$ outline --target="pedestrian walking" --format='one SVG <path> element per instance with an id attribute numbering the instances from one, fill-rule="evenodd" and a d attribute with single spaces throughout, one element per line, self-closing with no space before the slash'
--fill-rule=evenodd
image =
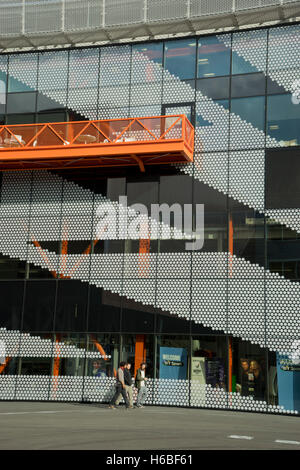
<path id="1" fill-rule="evenodd" d="M 135 381 L 135 386 L 138 390 L 137 404 L 135 405 L 139 408 L 144 408 L 143 404 L 146 398 L 147 394 L 146 381 L 147 379 L 145 375 L 146 363 L 141 363 L 140 367 L 137 371 Z"/>
<path id="2" fill-rule="evenodd" d="M 116 391 L 109 405 L 109 408 L 113 409 L 117 408 L 115 406 L 116 400 L 120 394 L 122 395 L 125 402 L 126 408 L 127 410 L 129 407 L 129 401 L 127 397 L 124 380 L 124 374 L 125 362 L 121 362 L 117 371 L 117 376 Z"/>
<path id="3" fill-rule="evenodd" d="M 124 373 L 124 379 L 125 389 L 127 393 L 129 402 L 129 407 L 133 409 L 133 390 L 132 386 L 133 384 L 132 377 L 130 371 L 131 367 L 131 363 L 127 363 L 125 364 Z M 122 394 L 120 393 L 117 398 L 114 405 L 118 406 L 122 398 Z"/>

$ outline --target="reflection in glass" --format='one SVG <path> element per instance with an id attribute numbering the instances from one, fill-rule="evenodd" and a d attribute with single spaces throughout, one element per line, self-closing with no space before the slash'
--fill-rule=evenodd
<path id="1" fill-rule="evenodd" d="M 232 371 L 232 377 L 230 377 L 232 392 L 236 392 L 245 397 L 250 397 L 254 400 L 264 401 L 267 400 L 267 373 L 266 354 L 265 350 L 254 344 L 233 338 L 232 343 L 233 356 L 232 359 L 233 366 Z"/>
<path id="2" fill-rule="evenodd" d="M 24 284 L 22 281 L 1 281 L 0 284 L 1 313 L 0 316 L 0 327 L 10 329 L 16 330 L 20 328 L 21 311 L 22 307 L 23 298 Z"/>
<path id="3" fill-rule="evenodd" d="M 86 370 L 85 375 L 93 377 L 114 377 L 118 368 L 119 360 L 119 335 L 109 334 L 91 333 L 87 335 L 87 352 L 99 353 L 99 356 L 94 359 L 88 358 L 86 362 Z"/>
<path id="4" fill-rule="evenodd" d="M 35 122 L 35 114 L 11 114 L 6 116 L 6 124 L 30 124 Z"/>
<path id="5" fill-rule="evenodd" d="M 26 113 L 30 113 L 35 112 L 36 108 L 36 93 L 9 93 L 7 96 L 7 114 Z"/>
<path id="6" fill-rule="evenodd" d="M 204 385 L 210 385 L 214 388 L 220 388 L 226 390 L 227 388 L 227 342 L 225 336 L 200 336 L 192 338 L 192 357 L 191 380 Z"/>
<path id="7" fill-rule="evenodd" d="M 86 319 L 88 291 L 88 285 L 80 281 L 70 280 L 61 280 L 58 282 L 55 324 L 55 329 L 58 331 L 86 331 Z"/>
<path id="8" fill-rule="evenodd" d="M 273 220 L 267 220 L 267 266 L 270 271 L 281 275 L 288 279 L 300 279 L 300 234 L 277 223 Z"/>
<path id="9" fill-rule="evenodd" d="M 264 257 L 265 251 L 264 228 L 264 215 L 250 209 L 244 208 L 241 205 L 240 209 L 234 208 L 231 213 L 231 217 L 233 230 L 233 254 L 239 257 L 256 264 L 257 262 L 260 266 L 264 266 L 265 259 Z"/>
<path id="10" fill-rule="evenodd" d="M 64 334 L 56 333 L 55 336 L 53 367 L 52 376 L 83 376 L 86 351 L 86 336 L 81 334 L 72 333 L 68 334 Z M 74 353 L 61 353 L 61 351 L 67 350 L 69 345 Z"/>
<path id="11" fill-rule="evenodd" d="M 290 94 L 278 95 L 268 96 L 267 101 L 267 131 L 269 135 L 279 141 L 282 146 L 294 146 L 300 144 L 300 105 L 297 99 Z"/>
<path id="12" fill-rule="evenodd" d="M 38 280 L 40 281 L 26 281 L 26 287 L 23 320 L 23 330 L 28 331 L 53 331 L 53 319 L 55 303 L 56 282 Z"/>
<path id="13" fill-rule="evenodd" d="M 197 79 L 197 90 L 200 91 L 204 95 L 213 99 L 223 99 L 229 97 L 229 77 L 222 77 L 218 78 Z M 198 99 L 199 101 L 199 96 Z"/>
<path id="14" fill-rule="evenodd" d="M 198 77 L 209 77 L 225 75 L 229 75 L 230 71 L 230 49 L 222 42 L 215 36 L 208 36 L 210 37 L 199 38 L 198 45 Z"/>
<path id="15" fill-rule="evenodd" d="M 161 64 L 162 64 L 163 50 L 163 43 L 161 42 L 156 42 L 154 43 L 134 44 L 132 47 L 133 52 L 137 52 L 142 54 L 150 60 L 156 63 Z"/>
<path id="16" fill-rule="evenodd" d="M 265 96 L 255 96 L 257 97 L 243 98 L 235 98 L 231 100 L 231 111 L 237 115 L 242 119 L 250 123 L 255 127 L 260 130 L 264 130 L 265 116 Z"/>
<path id="17" fill-rule="evenodd" d="M 196 46 L 196 40 L 192 39 L 183 40 L 169 41 L 165 42 L 165 51 L 164 66 L 171 74 L 176 76 L 181 79 L 190 79 L 194 78 L 195 74 Z"/>
<path id="18" fill-rule="evenodd" d="M 88 329 L 89 332 L 96 331 L 120 331 L 120 296 L 102 288 L 91 285 L 90 287 L 89 300 Z"/>
<path id="19" fill-rule="evenodd" d="M 265 83 L 266 79 L 264 73 L 258 73 L 254 74 L 241 75 L 233 76 L 231 82 L 231 95 L 233 98 L 238 97 L 242 97 L 262 95 L 265 93 Z"/>

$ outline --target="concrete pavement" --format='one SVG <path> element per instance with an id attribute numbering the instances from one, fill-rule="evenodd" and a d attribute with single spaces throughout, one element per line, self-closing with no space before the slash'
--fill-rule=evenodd
<path id="1" fill-rule="evenodd" d="M 94 449 L 115 450 L 153 450 L 240 449 L 289 449 L 300 450 L 300 418 L 296 417 L 226 411 L 157 407 L 148 407 L 126 411 L 123 407 L 112 411 L 102 404 L 54 403 L 8 402 L 0 402 L 0 449 L 23 449 L 46 450 L 75 449 L 90 450 Z"/>

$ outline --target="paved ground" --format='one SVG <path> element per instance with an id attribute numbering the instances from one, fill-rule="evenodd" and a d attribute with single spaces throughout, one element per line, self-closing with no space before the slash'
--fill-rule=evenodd
<path id="1" fill-rule="evenodd" d="M 300 450 L 300 417 L 281 416 L 222 411 L 174 408 L 148 407 L 126 411 L 123 407 L 112 411 L 104 405 L 88 404 L 9 402 L 0 402 L 0 449 L 101 449 L 110 450 L 151 449 L 155 450 L 232 449 L 289 449 Z M 294 441 L 294 443 L 275 441 Z"/>

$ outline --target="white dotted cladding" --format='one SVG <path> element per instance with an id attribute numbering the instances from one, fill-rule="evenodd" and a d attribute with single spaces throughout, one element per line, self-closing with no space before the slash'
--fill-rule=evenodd
<path id="1" fill-rule="evenodd" d="M 195 323 L 200 324 L 206 327 L 210 327 L 214 330 L 221 330 L 227 333 L 227 281 L 219 279 L 192 279 L 192 293 L 191 314 L 191 318 Z"/>
<path id="2" fill-rule="evenodd" d="M 229 195 L 240 202 L 247 204 L 248 206 L 260 211 L 264 211 L 264 190 L 265 186 L 264 182 L 265 174 L 265 154 L 264 150 L 247 150 L 249 151 L 231 152 L 229 156 Z"/>
<path id="3" fill-rule="evenodd" d="M 24 220 L 29 217 L 31 196 L 31 187 L 32 181 L 31 172 L 25 171 L 20 172 L 16 171 L 17 172 L 2 172 L 1 193 L 0 216 L 3 217 L 24 217 Z"/>
<path id="4" fill-rule="evenodd" d="M 219 35 L 217 36 L 220 42 L 224 42 L 227 47 L 231 47 L 234 54 L 236 54 L 246 62 L 245 67 L 249 66 L 253 66 L 255 70 L 251 70 L 252 72 L 259 71 L 265 72 L 267 64 L 267 39 L 268 31 L 259 29 L 257 30 L 253 30 L 235 33 L 232 36 L 232 44 L 230 39 L 230 35 Z M 234 69 L 232 73 L 236 73 Z"/>
<path id="5" fill-rule="evenodd" d="M 162 310 L 167 311 L 176 316 L 181 318 L 190 319 L 191 287 L 190 280 L 182 279 L 168 279 L 170 280 L 159 279 L 157 286 L 157 291 L 156 306 Z"/>
<path id="6" fill-rule="evenodd" d="M 67 96 L 68 74 L 68 51 L 51 51 L 40 53 L 39 58 L 38 81 L 38 90 L 50 98 L 65 106 L 67 105 Z"/>
<path id="7" fill-rule="evenodd" d="M 193 164 L 175 165 L 178 169 L 192 177 L 225 194 L 228 194 L 228 172 L 229 158 L 227 152 L 216 152 L 206 153 L 194 153 L 194 160 Z"/>
<path id="8" fill-rule="evenodd" d="M 88 107 L 96 110 L 97 106 L 98 94 L 99 66 L 100 56 L 100 49 L 96 48 L 97 49 L 79 49 L 70 51 L 69 63 L 68 96 L 68 107 L 84 113 L 89 112 L 87 109 Z M 97 119 L 96 115 L 93 119 Z"/>
<path id="9" fill-rule="evenodd" d="M 265 215 L 285 226 L 290 228 L 300 233 L 300 209 L 290 209 L 286 208 L 288 209 L 266 209 L 265 211 Z"/>
<path id="10" fill-rule="evenodd" d="M 243 340 L 249 340 L 262 347 L 266 347 L 265 314 L 265 285 L 264 280 L 242 279 L 244 280 L 228 279 L 228 334 L 239 337 Z"/>
<path id="11" fill-rule="evenodd" d="M 299 68 L 300 56 L 300 29 L 299 24 L 297 25 L 283 26 L 269 29 L 268 61 L 268 68 L 270 72 L 289 69 Z"/>
<path id="12" fill-rule="evenodd" d="M 207 97 L 199 91 L 197 93 L 196 110 L 197 120 L 195 130 L 195 152 L 212 152 L 228 150 L 229 134 L 229 111 L 220 104 Z M 204 120 L 200 126 L 197 122 L 200 117 Z"/>
<path id="13" fill-rule="evenodd" d="M 31 204 L 31 214 L 33 217 L 42 216 L 56 216 L 61 215 L 63 191 L 63 179 L 53 174 L 51 174 L 46 171 L 37 171 L 32 172 Z"/>
<path id="14" fill-rule="evenodd" d="M 37 89 L 37 80 L 38 72 L 37 74 L 38 64 L 38 54 L 34 53 L 27 54 L 11 54 L 9 57 L 9 63 L 8 74 L 12 77 L 17 78 L 18 82 L 22 83 L 29 87 L 34 91 Z M 16 91 L 14 87 L 9 91 Z"/>
<path id="15" fill-rule="evenodd" d="M 266 279 L 266 329 L 267 345 L 270 350 L 274 350 L 289 354 L 294 353 L 294 342 L 300 339 L 299 305 L 300 297 L 300 284 L 292 282 L 279 276 L 274 277 Z"/>

